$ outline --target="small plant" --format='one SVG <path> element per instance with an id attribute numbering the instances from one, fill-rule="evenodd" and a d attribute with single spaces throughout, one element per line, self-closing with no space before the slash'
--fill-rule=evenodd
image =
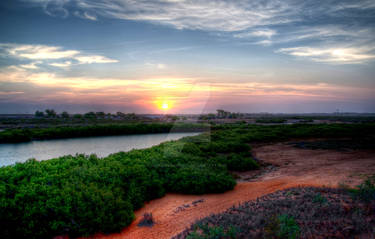
<path id="1" fill-rule="evenodd" d="M 138 226 L 143 226 L 152 227 L 154 224 L 154 222 L 153 218 L 152 213 L 144 213 L 142 220 L 139 222 Z"/>
<path id="2" fill-rule="evenodd" d="M 319 193 L 313 198 L 313 202 L 316 203 L 318 203 L 322 205 L 323 204 L 327 203 L 328 202 L 327 199 L 328 198 L 326 198 Z"/>
<path id="3" fill-rule="evenodd" d="M 219 226 L 211 226 L 211 227 L 205 224 L 199 224 L 195 226 L 195 231 L 189 233 L 189 235 L 185 238 L 188 239 L 235 239 L 238 231 L 235 227 L 231 226 L 230 225 L 226 231 L 223 227 Z"/>
<path id="4" fill-rule="evenodd" d="M 358 185 L 356 190 L 351 190 L 351 191 L 354 195 L 356 197 L 366 202 L 369 202 L 375 200 L 375 176 L 371 176 L 373 177 L 370 177 L 363 183 L 359 185 Z"/>
<path id="5" fill-rule="evenodd" d="M 278 216 L 275 216 L 271 217 L 270 222 L 266 225 L 265 230 L 266 236 L 267 238 L 288 239 L 293 239 L 297 238 L 298 235 L 300 230 L 298 225 L 293 217 L 286 215 L 282 215 Z"/>

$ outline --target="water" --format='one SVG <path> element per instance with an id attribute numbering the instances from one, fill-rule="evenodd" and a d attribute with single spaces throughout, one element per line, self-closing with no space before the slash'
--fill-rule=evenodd
<path id="1" fill-rule="evenodd" d="M 99 157 L 104 157 L 109 155 L 109 154 L 121 151 L 129 151 L 133 149 L 138 149 L 147 148 L 161 143 L 167 141 L 179 139 L 186 136 L 193 136 L 200 133 L 163 133 L 161 134 L 147 134 L 137 135 L 115 136 L 90 137 L 86 138 L 64 139 L 38 141 L 34 141 L 25 143 L 9 144 L 0 144 L 0 166 L 10 165 L 19 162 L 23 162 L 30 158 L 34 158 L 38 160 L 45 160 L 71 154 L 74 155 L 77 153 L 91 154 L 95 154 Z"/>

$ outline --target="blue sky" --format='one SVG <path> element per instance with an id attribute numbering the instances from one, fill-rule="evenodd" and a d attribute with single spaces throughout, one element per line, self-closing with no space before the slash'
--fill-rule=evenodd
<path id="1" fill-rule="evenodd" d="M 219 108 L 242 112 L 278 112 L 295 113 L 344 111 L 359 112 L 375 112 L 375 2 L 366 0 L 358 1 L 275 1 L 246 1 L 195 1 L 173 0 L 146 1 L 122 0 L 8 0 L 0 2 L 0 113 L 28 113 L 52 107 L 59 111 L 82 112 L 91 111 L 151 113 L 193 113 L 212 112 Z M 167 104 L 169 109 L 161 108 Z"/>

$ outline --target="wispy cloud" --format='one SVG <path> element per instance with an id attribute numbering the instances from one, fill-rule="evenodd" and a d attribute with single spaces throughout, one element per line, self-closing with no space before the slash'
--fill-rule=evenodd
<path id="1" fill-rule="evenodd" d="M 98 55 L 88 55 L 86 56 L 78 56 L 73 59 L 77 60 L 79 63 L 84 64 L 101 63 L 115 63 L 119 61 L 102 56 Z"/>
<path id="2" fill-rule="evenodd" d="M 21 64 L 20 67 L 28 69 L 38 69 L 39 67 L 38 68 L 37 64 L 41 64 L 43 62 L 39 61 L 35 61 L 37 62 L 33 62 L 28 64 Z"/>
<path id="3" fill-rule="evenodd" d="M 0 48 L 6 51 L 9 55 L 14 57 L 25 58 L 33 60 L 59 59 L 64 58 L 70 58 L 80 53 L 79 51 L 73 50 L 62 50 L 61 47 L 50 46 L 42 45 L 30 45 L 14 44 L 0 43 Z"/>
<path id="4" fill-rule="evenodd" d="M 50 63 L 49 65 L 56 67 L 64 68 L 69 67 L 73 64 L 72 63 L 71 61 L 67 61 L 60 63 L 54 62 L 56 63 Z"/>
<path id="5" fill-rule="evenodd" d="M 92 16 L 98 16 L 129 20 L 145 21 L 172 26 L 179 29 L 191 29 L 223 31 L 237 31 L 244 30 L 253 26 L 258 26 L 266 24 L 275 24 L 290 21 L 288 17 L 292 14 L 287 2 L 277 1 L 232 1 L 220 0 L 212 2 L 199 0 L 191 1 L 178 1 L 164 0 L 150 1 L 140 0 L 135 2 L 132 0 L 78 0 L 72 1 L 68 4 L 56 4 L 55 1 L 41 0 L 35 1 L 48 10 L 54 7 L 58 10 L 62 8 L 66 11 L 78 9 Z"/>
<path id="6" fill-rule="evenodd" d="M 97 20 L 97 16 L 89 13 L 85 11 L 84 12 L 76 11 L 75 10 L 74 15 L 81 18 L 86 19 L 93 21 L 96 21 Z"/>
<path id="7" fill-rule="evenodd" d="M 270 29 L 258 29 L 260 30 L 256 30 L 248 32 L 243 32 L 235 34 L 234 33 L 234 37 L 239 38 L 247 38 L 260 37 L 264 37 L 269 39 L 273 36 L 277 34 L 278 33 L 274 30 Z"/>
<path id="8" fill-rule="evenodd" d="M 58 12 L 83 12 L 78 14 L 80 17 L 84 17 L 91 20 L 97 19 L 97 16 L 116 18 L 126 20 L 149 21 L 149 22 L 169 25 L 179 29 L 191 29 L 225 31 L 241 31 L 252 27 L 287 23 L 299 21 L 303 21 L 307 17 L 311 17 L 337 14 L 348 9 L 366 9 L 375 8 L 375 4 L 370 0 L 359 0 L 354 2 L 349 0 L 343 0 L 338 2 L 330 1 L 321 1 L 313 0 L 307 1 L 281 0 L 248 0 L 240 1 L 218 0 L 214 1 L 192 0 L 158 0 L 154 1 L 140 0 L 137 1 L 131 0 L 33 0 L 33 2 L 42 5 L 47 14 L 51 14 L 53 8 Z"/>
<path id="9" fill-rule="evenodd" d="M 20 67 L 31 69 L 36 69 L 38 68 L 37 64 L 43 64 L 44 62 L 52 66 L 64 68 L 74 65 L 82 64 L 105 63 L 115 63 L 119 61 L 104 56 L 87 54 L 81 52 L 77 50 L 65 50 L 61 47 L 56 46 L 38 45 L 19 44 L 7 43 L 0 43 L 0 50 L 4 51 L 3 56 L 12 57 L 20 59 L 24 59 L 32 61 L 28 64 L 21 64 Z"/>
<path id="10" fill-rule="evenodd" d="M 291 48 L 282 48 L 277 51 L 279 52 L 287 54 L 298 57 L 302 57 L 310 59 L 314 61 L 320 62 L 324 62 L 341 64 L 346 63 L 355 64 L 362 63 L 369 60 L 375 59 L 375 47 L 368 48 L 366 47 L 356 47 L 358 48 L 344 47 L 340 48 L 340 47 L 327 48 L 311 47 L 293 47 Z"/>
<path id="11" fill-rule="evenodd" d="M 169 78 L 165 77 L 157 78 L 136 78 L 132 79 L 120 78 L 104 78 L 84 76 L 65 76 L 45 71 L 35 72 L 31 70 L 14 67 L 0 69 L 0 102 L 18 102 L 47 105 L 52 103 L 59 104 L 72 104 L 76 105 L 101 103 L 118 107 L 129 106 L 135 107 L 140 112 L 155 112 L 157 102 L 164 98 L 173 103 L 175 112 L 180 112 L 186 109 L 201 109 L 205 107 L 209 100 L 217 106 L 229 104 L 264 104 L 264 99 L 274 103 L 276 98 L 281 105 L 280 101 L 288 99 L 292 101 L 304 100 L 337 102 L 344 101 L 374 101 L 374 92 L 373 88 L 346 86 L 337 84 L 319 83 L 308 83 L 300 84 L 296 83 L 266 82 L 254 81 L 225 83 L 214 79 L 194 78 Z"/>
<path id="12" fill-rule="evenodd" d="M 219 0 L 212 1 L 196 0 L 157 0 L 153 1 L 145 0 L 44 0 L 32 0 L 33 2 L 42 6 L 47 14 L 51 15 L 55 12 L 65 17 L 70 12 L 76 16 L 90 20 L 100 20 L 100 18 L 112 18 L 126 20 L 141 21 L 169 26 L 179 29 L 185 29 L 224 33 L 247 43 L 267 46 L 302 41 L 316 41 L 325 42 L 324 47 L 329 47 L 328 43 L 335 45 L 344 41 L 349 44 L 356 45 L 360 40 L 362 44 L 375 41 L 375 35 L 372 27 L 361 23 L 366 20 L 363 15 L 370 16 L 375 14 L 375 5 L 373 0 L 358 0 L 354 2 L 350 0 L 328 1 L 310 0 L 306 1 L 284 0 L 245 0 L 241 1 Z M 345 57 L 341 62 L 350 61 Z M 307 47 L 314 47 L 310 43 Z"/>
<path id="13" fill-rule="evenodd" d="M 167 67 L 167 65 L 162 63 L 157 63 L 147 62 L 146 61 L 145 66 L 156 68 L 162 70 L 162 69 L 166 69 Z"/>

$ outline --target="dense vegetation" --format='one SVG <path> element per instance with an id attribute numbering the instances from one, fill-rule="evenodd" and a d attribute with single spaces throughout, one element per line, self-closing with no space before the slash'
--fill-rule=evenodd
<path id="1" fill-rule="evenodd" d="M 208 125 L 201 124 L 169 123 L 127 123 L 125 124 L 112 124 L 81 126 L 73 126 L 57 127 L 43 128 L 21 129 L 10 129 L 0 132 L 0 143 L 23 142 L 39 139 L 73 138 L 80 137 L 98 136 L 119 135 L 135 134 L 156 133 L 181 132 L 196 132 L 203 131 L 208 129 Z"/>
<path id="2" fill-rule="evenodd" d="M 167 192 L 174 192 L 194 194 L 211 193 L 218 193 L 233 189 L 236 183 L 228 170 L 251 170 L 259 167 L 251 156 L 249 143 L 254 142 L 309 137 L 373 137 L 375 130 L 375 124 L 299 125 L 260 126 L 240 124 L 214 126 L 211 131 L 192 137 L 187 137 L 177 141 L 169 142 L 147 149 L 116 153 L 100 160 L 95 155 L 87 156 L 83 155 L 69 156 L 39 162 L 34 160 L 0 168 L 0 221 L 1 225 L 0 238 L 46 238 L 63 234 L 75 236 L 92 234 L 99 231 L 105 233 L 118 231 L 130 224 L 134 217 L 133 210 L 142 207 L 144 202 L 162 196 Z M 156 125 L 154 130 L 160 130 L 161 125 Z M 140 128 L 129 128 L 136 131 Z M 278 218 L 278 220 L 288 220 L 284 218 Z"/>
<path id="3" fill-rule="evenodd" d="M 314 188 L 294 188 L 276 192 L 262 197 L 254 201 L 250 201 L 229 209 L 223 213 L 209 216 L 198 221 L 185 231 L 174 237 L 174 239 L 227 239 L 231 238 L 235 239 L 258 238 L 286 239 L 305 238 L 355 238 L 359 237 L 368 238 L 375 234 L 375 199 L 374 194 L 375 188 L 374 181 L 367 181 L 366 185 L 362 184 L 355 191 L 354 196 L 348 191 L 344 189 Z"/>
<path id="4" fill-rule="evenodd" d="M 235 135 L 225 131 L 219 131 L 211 134 L 207 133 L 194 137 L 190 137 L 177 141 L 169 142 L 147 149 L 116 153 L 104 158 L 100 159 L 93 155 L 89 156 L 80 155 L 63 157 L 40 162 L 32 160 L 14 165 L 0 168 L 0 221 L 1 225 L 0 238 L 46 238 L 61 234 L 67 234 L 74 236 L 92 234 L 99 231 L 106 233 L 120 230 L 131 223 L 134 217 L 133 210 L 142 207 L 144 202 L 162 196 L 168 191 L 173 192 L 197 194 L 206 193 L 218 193 L 233 189 L 235 181 L 229 173 L 228 169 L 237 168 L 240 161 L 243 170 L 250 170 L 258 167 L 257 163 L 251 159 L 250 148 L 247 144 L 233 137 Z"/>
<path id="5" fill-rule="evenodd" d="M 375 123 L 364 123 L 362 124 L 304 124 L 282 125 L 273 125 L 267 126 L 240 124 L 228 124 L 218 125 L 213 128 L 216 130 L 222 130 L 231 131 L 232 134 L 235 134 L 245 142 L 260 142 L 279 141 L 292 139 L 315 138 L 348 138 L 353 140 L 364 139 L 368 140 L 375 139 Z"/>
<path id="6" fill-rule="evenodd" d="M 265 124 L 268 123 L 273 124 L 273 123 L 275 124 L 284 123 L 288 120 L 284 118 L 268 117 L 270 118 L 262 118 L 256 119 L 256 121 L 254 122 L 259 123 Z"/>

